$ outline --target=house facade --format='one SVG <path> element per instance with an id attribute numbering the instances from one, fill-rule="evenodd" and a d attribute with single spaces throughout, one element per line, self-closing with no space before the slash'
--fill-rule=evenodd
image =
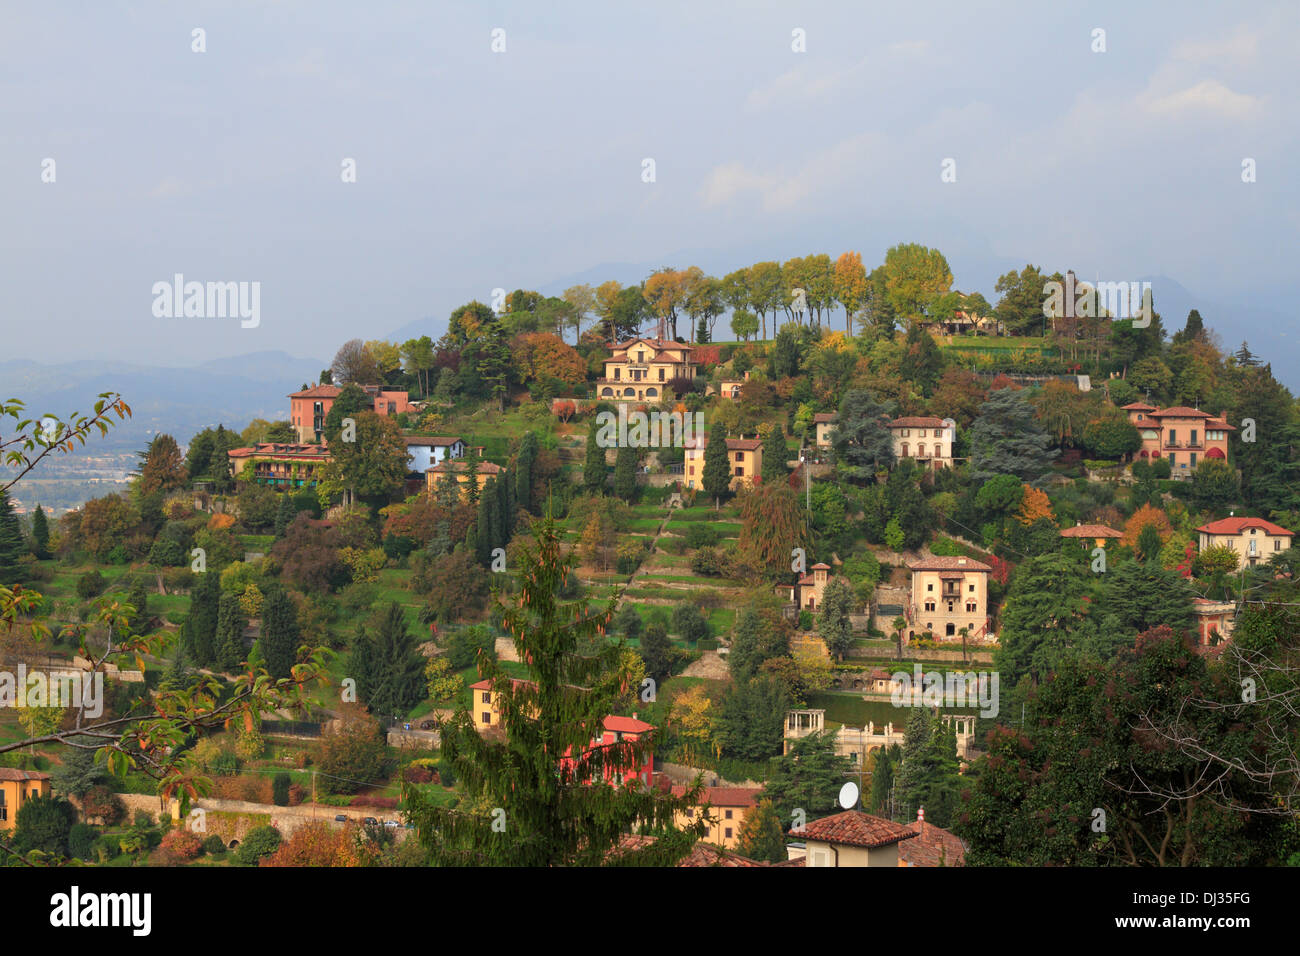
<path id="1" fill-rule="evenodd" d="M 730 486 L 733 491 L 742 485 L 752 485 L 761 479 L 763 444 L 761 439 L 727 438 L 726 442 L 728 461 L 731 478 Z M 707 439 L 702 436 L 696 436 L 684 442 L 683 480 L 688 488 L 703 488 L 704 458 Z"/>
<path id="2" fill-rule="evenodd" d="M 911 604 L 908 610 L 909 638 L 928 631 L 941 641 L 960 640 L 960 630 L 967 627 L 970 640 L 984 640 L 988 638 L 988 583 L 991 566 L 967 557 L 934 556 L 907 562 L 911 575 Z"/>
<path id="3" fill-rule="evenodd" d="M 1229 517 L 1205 524 L 1197 529 L 1199 536 L 1199 549 L 1203 551 L 1210 547 L 1219 546 L 1229 547 L 1236 553 L 1239 569 L 1243 563 L 1254 565 L 1286 550 L 1292 546 L 1293 532 L 1269 521 L 1256 517 Z"/>
<path id="4" fill-rule="evenodd" d="M 11 830 L 15 827 L 17 812 L 26 801 L 34 797 L 47 796 L 51 793 L 51 778 L 48 773 L 0 767 L 0 831 Z"/>
<path id="5" fill-rule="evenodd" d="M 232 473 L 236 478 L 281 489 L 293 489 L 316 486 L 320 468 L 332 459 L 328 451 L 323 445 L 298 443 L 259 443 L 254 445 L 230 450 L 228 456 Z"/>
<path id="6" fill-rule="evenodd" d="M 755 807 L 763 792 L 761 788 L 725 787 L 705 787 L 700 801 L 685 811 L 676 813 L 676 826 L 683 827 L 692 824 L 707 814 L 711 820 L 708 824 L 708 831 L 701 841 L 728 849 L 734 849 L 739 845 L 741 827 L 748 813 Z M 673 796 L 682 797 L 690 790 L 686 785 L 674 785 L 672 789 Z"/>
<path id="7" fill-rule="evenodd" d="M 802 576 L 792 585 L 777 585 L 776 590 L 786 598 L 787 602 L 793 604 L 800 610 L 815 612 L 820 609 L 825 589 L 830 579 L 831 566 L 819 562 L 811 567 L 808 574 Z"/>
<path id="8" fill-rule="evenodd" d="M 895 868 L 899 866 L 899 843 L 917 838 L 917 833 L 907 826 L 856 810 L 850 810 L 809 822 L 803 827 L 790 830 L 788 836 L 805 842 L 805 867 L 886 867 Z"/>
<path id="9" fill-rule="evenodd" d="M 423 475 L 431 468 L 446 460 L 462 458 L 465 454 L 465 441 L 458 437 L 438 437 L 406 436 L 405 441 L 411 462 L 410 471 Z"/>
<path id="10" fill-rule="evenodd" d="M 1171 467 L 1171 477 L 1187 478 L 1205 458 L 1227 460 L 1229 432 L 1237 430 L 1227 423 L 1223 414 L 1217 417 L 1194 408 L 1179 406 L 1161 409 L 1138 401 L 1122 407 L 1138 431 L 1143 444 L 1135 456 L 1139 459 L 1167 459 Z"/>
<path id="11" fill-rule="evenodd" d="M 1198 596 L 1193 598 L 1192 605 L 1197 637 L 1197 647 L 1202 648 L 1214 647 L 1230 638 L 1234 628 L 1236 603 L 1216 601 Z"/>
<path id="12" fill-rule="evenodd" d="M 666 384 L 677 377 L 695 379 L 697 367 L 692 358 L 693 345 L 655 338 L 638 338 L 611 347 L 612 354 L 605 362 L 605 374 L 596 383 L 596 394 L 602 400 L 654 404 L 675 396 Z"/>
<path id="13" fill-rule="evenodd" d="M 818 447 L 824 449 L 830 448 L 832 443 L 832 435 L 838 420 L 838 413 L 816 413 L 813 418 L 815 429 L 815 442 Z"/>
<path id="14" fill-rule="evenodd" d="M 956 425 L 954 420 L 923 416 L 895 418 L 887 425 L 893 437 L 893 447 L 896 460 L 911 459 L 924 466 L 935 470 L 952 465 L 952 456 Z"/>
<path id="15" fill-rule="evenodd" d="M 334 402 L 342 391 L 342 387 L 331 385 L 317 385 L 288 395 L 291 406 L 290 422 L 297 434 L 300 443 L 323 442 L 324 423 Z M 382 416 L 401 414 L 412 410 L 407 391 L 389 390 L 377 385 L 360 386 L 371 400 L 371 410 Z"/>
<path id="16" fill-rule="evenodd" d="M 463 489 L 471 481 L 470 464 L 463 458 L 447 458 L 436 465 L 425 470 L 426 489 L 431 494 L 435 494 L 437 483 L 442 480 L 444 475 L 452 475 Z M 489 461 L 477 460 L 475 482 L 478 490 L 481 490 L 489 478 L 499 476 L 504 470 L 501 466 Z"/>

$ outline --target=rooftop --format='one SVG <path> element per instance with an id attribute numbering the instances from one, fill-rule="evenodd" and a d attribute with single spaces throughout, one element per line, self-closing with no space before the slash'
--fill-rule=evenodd
<path id="1" fill-rule="evenodd" d="M 1209 534 L 1236 535 L 1246 530 L 1253 529 L 1262 530 L 1271 535 L 1292 536 L 1293 532 L 1265 519 L 1257 517 L 1229 517 L 1208 523 L 1199 527 L 1197 531 Z"/>
<path id="2" fill-rule="evenodd" d="M 988 565 L 973 558 L 956 556 L 932 556 L 907 562 L 908 569 L 915 571 L 960 571 L 989 572 L 993 569 Z"/>
<path id="3" fill-rule="evenodd" d="M 819 841 L 845 846 L 853 846 L 871 849 L 887 846 L 914 838 L 918 835 L 909 827 L 856 810 L 850 810 L 807 823 L 801 831 L 790 830 L 789 835 L 802 838 L 806 841 Z"/>

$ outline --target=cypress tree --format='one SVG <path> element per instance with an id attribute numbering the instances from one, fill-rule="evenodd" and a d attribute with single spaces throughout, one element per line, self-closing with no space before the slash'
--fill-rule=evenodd
<path id="1" fill-rule="evenodd" d="M 704 491 L 715 499 L 715 510 L 720 509 L 720 500 L 729 493 L 731 475 L 725 438 L 720 429 L 715 427 L 709 433 L 705 448 L 702 481 Z"/>
<path id="2" fill-rule="evenodd" d="M 424 676 L 425 662 L 407 628 L 403 610 L 399 603 L 393 601 L 386 611 L 373 641 L 374 647 L 371 687 L 367 701 L 373 714 L 379 717 L 399 719 L 427 695 L 427 688 Z"/>
<path id="3" fill-rule="evenodd" d="M 247 657 L 243 641 L 243 631 L 248 623 L 235 595 L 223 595 L 219 598 L 217 632 L 214 640 L 218 666 L 228 673 L 238 669 Z"/>
<path id="4" fill-rule="evenodd" d="M 262 613 L 260 643 L 263 658 L 268 672 L 272 677 L 280 679 L 289 677 L 293 666 L 297 661 L 297 651 L 300 635 L 296 606 L 283 588 L 276 587 L 271 589 L 265 600 Z"/>
<path id="5" fill-rule="evenodd" d="M 774 424 L 764 439 L 762 457 L 761 475 L 764 482 L 770 482 L 786 478 L 788 474 L 786 462 L 788 453 L 784 431 L 779 424 Z"/>
<path id="6" fill-rule="evenodd" d="M 358 625 L 349 659 L 349 676 L 355 680 L 359 701 L 368 702 L 374 686 L 375 656 L 374 642 L 362 626 Z"/>
<path id="7" fill-rule="evenodd" d="M 193 658 L 198 666 L 206 667 L 215 662 L 216 636 L 219 613 L 220 587 L 218 574 L 212 572 L 199 575 L 198 581 L 192 589 L 190 609 L 184 627 L 185 638 Z"/>
<path id="8" fill-rule="evenodd" d="M 38 504 L 33 515 L 32 530 L 32 553 L 40 560 L 48 559 L 50 555 L 48 550 L 49 530 L 47 517 L 42 507 Z"/>
<path id="9" fill-rule="evenodd" d="M 597 441 L 598 431 L 596 423 L 593 419 L 590 427 L 586 442 L 586 454 L 583 473 L 583 481 L 584 489 L 590 494 L 599 494 L 604 492 L 606 486 L 607 472 L 605 449 L 599 446 Z"/>
<path id="10" fill-rule="evenodd" d="M 614 491 L 617 496 L 631 502 L 636 492 L 636 468 L 638 457 L 637 450 L 630 446 L 620 446 L 617 451 L 614 475 Z"/>
<path id="11" fill-rule="evenodd" d="M 516 487 L 515 496 L 519 506 L 532 513 L 533 473 L 538 452 L 538 440 L 535 432 L 529 431 L 523 437 L 516 461 Z"/>
<path id="12" fill-rule="evenodd" d="M 505 471 L 499 476 L 497 486 L 497 505 L 499 520 L 497 527 L 497 536 L 493 546 L 503 548 L 507 545 L 513 529 L 516 513 L 516 506 L 515 483 L 509 471 Z"/>
<path id="13" fill-rule="evenodd" d="M 286 491 L 280 497 L 274 522 L 274 534 L 277 540 L 283 536 L 285 531 L 296 515 L 296 511 L 291 494 Z"/>
<path id="14" fill-rule="evenodd" d="M 480 495 L 478 482 L 479 468 L 479 461 L 476 453 L 471 453 L 466 456 L 466 466 L 465 470 L 466 480 L 466 499 L 470 505 L 478 505 Z"/>

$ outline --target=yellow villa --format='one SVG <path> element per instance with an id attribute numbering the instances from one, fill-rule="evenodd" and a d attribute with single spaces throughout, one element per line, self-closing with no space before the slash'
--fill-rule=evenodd
<path id="1" fill-rule="evenodd" d="M 18 770 L 11 768 L 0 768 L 0 831 L 14 829 L 17 812 L 26 800 L 39 796 L 48 796 L 51 792 L 50 775 L 42 772 Z"/>
<path id="2" fill-rule="evenodd" d="M 655 404 L 674 396 L 667 384 L 675 378 L 693 379 L 696 374 L 696 365 L 692 359 L 693 345 L 655 338 L 637 338 L 624 343 L 611 346 L 612 355 L 605 361 L 605 375 L 596 381 L 596 394 L 601 399 L 609 401 L 623 401 Z"/>
<path id="3" fill-rule="evenodd" d="M 753 485 L 761 477 L 763 445 L 761 439 L 727 438 L 726 443 L 731 480 L 730 485 L 732 491 L 743 485 Z M 684 456 L 683 475 L 687 488 L 703 488 L 705 449 L 707 441 L 704 437 L 695 437 L 684 442 Z"/>
<path id="4" fill-rule="evenodd" d="M 447 459 L 434 466 L 425 470 L 426 490 L 431 494 L 435 494 L 438 482 L 442 480 L 444 475 L 453 475 L 460 486 L 466 486 L 470 479 L 470 471 L 468 463 L 463 459 Z M 492 462 L 479 460 L 477 464 L 477 485 L 480 491 L 489 478 L 499 476 L 505 469 Z"/>
<path id="5" fill-rule="evenodd" d="M 682 827 L 693 823 L 706 813 L 711 821 L 703 841 L 726 849 L 734 849 L 739 845 L 741 827 L 748 813 L 755 807 L 762 792 L 762 788 L 720 787 L 705 787 L 700 801 L 684 812 L 676 815 L 676 825 Z M 689 788 L 683 785 L 673 785 L 672 794 L 678 797 L 684 796 Z"/>

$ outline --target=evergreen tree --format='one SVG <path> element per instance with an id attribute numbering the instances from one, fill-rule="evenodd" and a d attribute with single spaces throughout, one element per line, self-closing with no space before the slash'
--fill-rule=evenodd
<path id="1" fill-rule="evenodd" d="M 201 574 L 191 590 L 191 604 L 184 626 L 185 638 L 192 658 L 199 667 L 207 667 L 216 661 L 216 637 L 219 615 L 220 588 L 219 575 L 214 571 Z"/>
<path id="2" fill-rule="evenodd" d="M 784 431 L 780 425 L 776 424 L 768 432 L 763 441 L 761 476 L 764 483 L 787 479 L 789 472 L 786 463 L 788 456 Z"/>
<path id="3" fill-rule="evenodd" d="M 810 820 L 838 811 L 838 796 L 851 765 L 849 757 L 836 755 L 834 734 L 828 733 L 814 733 L 791 742 L 788 753 L 772 761 L 770 774 L 764 789 L 765 798 L 770 799 L 783 823 L 793 824 L 795 810 L 802 810 Z"/>
<path id="4" fill-rule="evenodd" d="M 214 641 L 218 666 L 227 673 L 235 672 L 246 659 L 246 651 L 243 638 L 243 633 L 248 621 L 235 595 L 222 594 L 218 606 L 218 622 Z"/>
<path id="5" fill-rule="evenodd" d="M 44 560 L 50 557 L 48 548 L 49 540 L 49 529 L 47 517 L 42 507 L 38 504 L 33 515 L 32 528 L 32 553 L 38 560 Z"/>
<path id="6" fill-rule="evenodd" d="M 268 672 L 275 679 L 289 678 L 291 669 L 297 661 L 297 649 L 301 638 L 296 607 L 284 588 L 272 587 L 265 598 L 261 619 L 260 649 Z"/>
<path id="7" fill-rule="evenodd" d="M 638 456 L 637 450 L 630 446 L 621 445 L 617 450 L 614 474 L 614 491 L 617 496 L 631 503 L 636 493 L 636 471 Z"/>
<path id="8" fill-rule="evenodd" d="M 376 671 L 376 651 L 374 641 L 364 627 L 359 624 L 356 629 L 348 664 L 348 674 L 356 683 L 357 698 L 363 702 L 368 702 L 373 691 Z"/>
<path id="9" fill-rule="evenodd" d="M 827 650 L 839 660 L 843 659 L 853 645 L 852 628 L 849 617 L 856 603 L 856 596 L 852 587 L 844 577 L 836 577 L 827 582 L 817 620 L 817 632 L 826 644 Z"/>
<path id="10" fill-rule="evenodd" d="M 371 686 L 367 700 L 371 712 L 382 720 L 392 719 L 399 720 L 426 696 L 427 688 L 424 676 L 425 661 L 407 627 L 402 606 L 394 600 L 385 611 L 373 639 L 374 651 Z"/>
<path id="11" fill-rule="evenodd" d="M 875 751 L 875 761 L 872 776 L 870 799 L 870 811 L 875 814 L 891 817 L 891 798 L 895 779 L 894 768 L 901 756 L 901 749 L 895 744 L 888 747 L 881 747 Z"/>
<path id="12" fill-rule="evenodd" d="M 831 440 L 838 472 L 851 481 L 861 484 L 873 483 L 877 473 L 890 468 L 894 462 L 893 437 L 886 425 L 889 415 L 888 407 L 878 402 L 870 392 L 863 390 L 852 390 L 846 393 L 840 405 L 837 423 Z"/>
<path id="13" fill-rule="evenodd" d="M 539 447 L 536 432 L 530 431 L 523 436 L 515 465 L 515 497 L 520 507 L 534 514 L 533 507 L 533 474 Z"/>
<path id="14" fill-rule="evenodd" d="M 661 684 L 669 677 L 674 655 L 673 648 L 665 627 L 660 621 L 653 621 L 645 629 L 641 642 L 641 656 L 644 662 L 647 676 Z M 637 615 L 638 625 L 640 620 Z"/>
<path id="15" fill-rule="evenodd" d="M 607 467 L 605 451 L 597 442 L 598 430 L 594 417 L 586 438 L 585 459 L 583 473 L 583 482 L 584 490 L 589 494 L 604 494 L 607 477 Z"/>
<path id="16" fill-rule="evenodd" d="M 1051 447 L 1052 439 L 1039 425 L 1035 410 L 1022 391 L 1006 388 L 993 392 L 983 404 L 970 432 L 972 476 L 978 483 L 1001 474 L 1014 475 L 1027 483 L 1034 483 L 1046 473 L 1057 454 Z"/>
<path id="17" fill-rule="evenodd" d="M 477 506 L 480 498 L 480 491 L 478 479 L 479 473 L 479 456 L 472 452 L 466 456 L 465 465 L 465 474 L 466 478 L 465 489 L 467 502 L 472 506 Z"/>
<path id="18" fill-rule="evenodd" d="M 918 808 L 925 807 L 927 820 L 941 827 L 948 827 L 957 806 L 957 795 L 960 781 L 955 732 L 927 709 L 917 708 L 908 720 L 897 779 L 898 810 L 902 819 L 914 819 Z"/>
<path id="19" fill-rule="evenodd" d="M 296 516 L 296 511 L 291 493 L 285 492 L 280 495 L 275 516 L 273 533 L 277 540 L 282 538 L 288 526 Z"/>
<path id="20" fill-rule="evenodd" d="M 142 581 L 137 580 L 132 583 L 125 602 L 135 609 L 129 617 L 129 627 L 133 633 L 140 633 L 140 629 L 149 618 L 148 611 L 148 597 Z"/>
<path id="21" fill-rule="evenodd" d="M 746 815 L 738 831 L 737 852 L 750 859 L 772 863 L 785 861 L 788 857 L 786 846 L 786 830 L 770 799 L 764 798 Z"/>
<path id="22" fill-rule="evenodd" d="M 18 561 L 29 550 L 23 538 L 19 522 L 6 491 L 0 489 L 0 584 L 11 584 L 22 580 L 25 575 Z"/>
<path id="23" fill-rule="evenodd" d="M 720 510 L 720 500 L 730 493 L 730 482 L 731 478 L 729 456 L 724 435 L 720 427 L 714 427 L 709 433 L 705 447 L 702 480 L 703 490 L 715 500 L 715 510 Z"/>
<path id="24" fill-rule="evenodd" d="M 468 711 L 462 708 L 442 730 L 442 752 L 466 794 L 457 808 L 432 804 L 418 790 L 404 788 L 406 810 L 435 865 L 671 865 L 687 852 L 704 828 L 700 821 L 678 830 L 674 817 L 701 798 L 699 784 L 681 798 L 651 787 L 638 777 L 653 745 L 653 735 L 592 748 L 591 742 L 603 734 L 603 722 L 627 693 L 631 662 L 618 646 L 602 637 L 614 607 L 592 614 L 585 602 L 561 603 L 557 597 L 572 572 L 554 522 L 549 517 L 536 527 L 536 545 L 525 548 L 520 559 L 520 603 L 506 608 L 503 623 L 532 679 L 515 684 L 492 657 L 480 659 L 480 672 L 491 682 L 504 734 L 496 737 L 479 734 Z M 620 846 L 634 826 L 657 837 L 650 846 L 631 848 Z M 600 785 L 604 780 L 621 781 L 617 786 Z"/>

